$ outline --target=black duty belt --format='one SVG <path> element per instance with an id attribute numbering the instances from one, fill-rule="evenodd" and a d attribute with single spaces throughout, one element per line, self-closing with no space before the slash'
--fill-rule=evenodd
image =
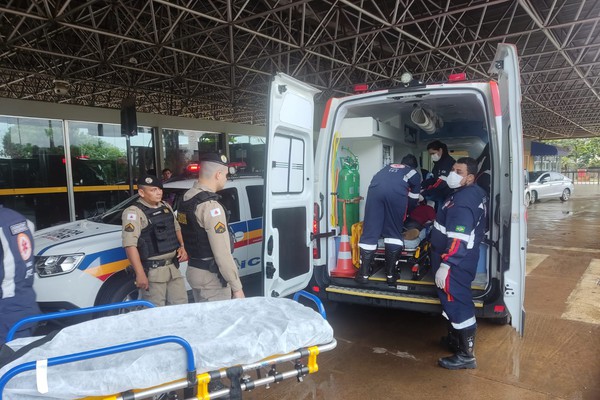
<path id="1" fill-rule="evenodd" d="M 203 259 L 197 258 L 190 258 L 188 262 L 188 266 L 209 271 L 212 272 L 218 272 L 218 268 L 215 262 L 214 258 Z"/>
<path id="2" fill-rule="evenodd" d="M 143 267 L 145 268 L 152 269 L 172 264 L 174 264 L 174 263 L 173 259 L 170 259 L 166 260 L 147 260 L 142 262 Z"/>

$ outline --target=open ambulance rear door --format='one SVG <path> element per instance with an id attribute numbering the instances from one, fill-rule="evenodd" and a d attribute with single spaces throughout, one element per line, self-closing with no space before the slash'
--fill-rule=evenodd
<path id="1" fill-rule="evenodd" d="M 519 333 L 523 335 L 525 317 L 524 302 L 525 280 L 526 230 L 524 195 L 522 122 L 521 115 L 521 98 L 519 69 L 516 46 L 508 44 L 499 44 L 495 57 L 489 72 L 497 75 L 498 84 L 492 83 L 492 94 L 495 112 L 496 126 L 501 128 L 498 132 L 499 152 L 501 169 L 499 173 L 500 177 L 499 200 L 495 202 L 499 210 L 489 210 L 497 214 L 500 227 L 500 241 L 499 246 L 501 270 L 504 275 L 503 282 L 504 303 L 511 315 L 511 324 Z"/>
<path id="2" fill-rule="evenodd" d="M 281 297 L 305 288 L 312 275 L 312 242 L 311 238 L 313 218 L 312 210 L 314 185 L 313 135 L 314 97 L 318 90 L 284 74 L 276 74 L 271 84 L 267 136 L 267 159 L 265 167 L 265 204 L 263 236 L 263 257 L 264 291 L 265 296 Z"/>

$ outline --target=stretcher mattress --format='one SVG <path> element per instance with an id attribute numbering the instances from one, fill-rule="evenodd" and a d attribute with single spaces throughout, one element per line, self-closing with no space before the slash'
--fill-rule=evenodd
<path id="1" fill-rule="evenodd" d="M 88 321 L 65 328 L 51 340 L 0 369 L 0 376 L 13 367 L 22 363 L 168 335 L 180 336 L 192 345 L 198 373 L 256 362 L 273 355 L 289 353 L 300 348 L 329 343 L 333 340 L 333 329 L 316 311 L 292 300 L 259 297 L 207 303 L 200 303 L 154 308 Z M 36 371 L 30 371 L 17 375 L 8 382 L 3 394 L 3 399 L 65 399 L 112 394 L 135 388 L 145 388 L 184 378 L 186 369 L 185 352 L 179 345 L 171 343 L 47 368 L 48 393 L 40 394 L 36 387 Z M 16 350 L 33 339 L 15 339 L 7 345 Z"/>

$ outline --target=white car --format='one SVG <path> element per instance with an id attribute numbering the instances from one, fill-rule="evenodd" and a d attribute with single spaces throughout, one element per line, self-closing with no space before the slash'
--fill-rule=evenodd
<path id="1" fill-rule="evenodd" d="M 559 173 L 553 172 L 536 171 L 529 173 L 529 183 L 530 201 L 532 204 L 542 199 L 560 199 L 561 201 L 565 201 L 569 200 L 574 191 L 574 186 L 572 180 Z"/>
<path id="2" fill-rule="evenodd" d="M 88 307 L 101 304 L 107 304 L 137 298 L 138 294 L 132 274 L 126 269 L 129 265 L 121 240 L 121 217 L 123 210 L 138 199 L 137 194 L 97 217 L 47 228 L 35 233 L 35 272 L 34 287 L 40 307 L 45 310 L 58 310 Z M 255 176 L 233 178 L 220 193 L 221 201 L 230 213 L 229 227 L 236 239 L 234 257 L 240 269 L 240 274 L 246 295 L 261 295 L 261 267 L 263 192 L 263 179 Z M 195 178 L 165 183 L 163 198 L 172 203 L 175 212 L 184 194 L 194 184 Z M 185 277 L 186 263 L 182 263 L 180 267 Z"/>

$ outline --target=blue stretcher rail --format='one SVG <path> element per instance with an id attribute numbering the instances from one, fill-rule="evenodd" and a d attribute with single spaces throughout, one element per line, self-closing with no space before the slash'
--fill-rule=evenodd
<path id="1" fill-rule="evenodd" d="M 325 320 L 327 320 L 326 312 L 321 300 L 315 295 L 304 290 L 299 290 L 301 291 L 296 292 L 293 297 L 293 300 L 298 302 L 299 298 L 302 297 L 306 298 L 313 301 L 316 305 L 318 309 L 318 311 Z"/>
<path id="2" fill-rule="evenodd" d="M 192 348 L 186 340 L 178 336 L 164 336 L 155 338 L 98 349 L 62 356 L 50 358 L 46 361 L 48 366 L 59 365 L 122 352 L 130 351 L 152 346 L 160 345 L 166 343 L 175 343 L 181 345 L 186 352 L 186 356 L 188 376 L 195 376 L 195 362 Z M 36 361 L 32 361 L 14 367 L 0 377 L 0 398 L 2 398 L 2 394 L 5 386 L 8 381 L 15 376 L 23 372 L 36 369 Z"/>
<path id="3" fill-rule="evenodd" d="M 37 322 L 88 314 L 124 308 L 141 307 L 146 307 L 151 308 L 155 307 L 154 304 L 144 300 L 134 300 L 125 302 L 115 303 L 97 306 L 78 309 L 51 313 L 28 317 L 18 321 L 9 331 L 6 338 L 6 342 L 10 342 L 19 328 L 25 325 Z"/>

